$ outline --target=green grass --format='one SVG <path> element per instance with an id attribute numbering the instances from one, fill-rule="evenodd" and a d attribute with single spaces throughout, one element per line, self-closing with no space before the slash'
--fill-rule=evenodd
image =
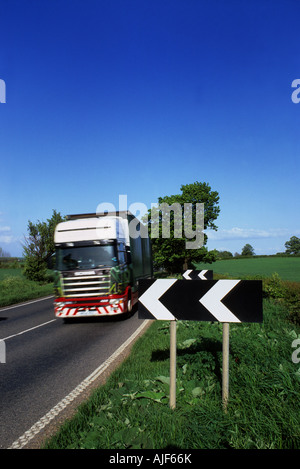
<path id="1" fill-rule="evenodd" d="M 292 362 L 292 341 L 300 335 L 300 328 L 288 322 L 285 312 L 280 305 L 264 300 L 264 324 L 230 324 L 230 380 L 228 413 L 223 412 L 221 399 L 222 389 L 222 324 L 188 321 L 177 321 L 177 395 L 176 410 L 169 409 L 169 322 L 155 321 L 143 336 L 135 344 L 129 357 L 110 377 L 105 385 L 97 389 L 89 400 L 79 408 L 75 417 L 65 423 L 61 429 L 44 447 L 51 449 L 61 448 L 152 449 L 176 448 L 183 449 L 270 449 L 300 448 L 300 402 L 299 398 L 300 366 Z"/>
<path id="2" fill-rule="evenodd" d="M 0 269 L 0 307 L 8 306 L 25 301 L 49 295 L 53 294 L 53 284 L 49 283 L 41 285 L 36 282 L 30 281 L 24 277 L 21 268 L 7 268 L 3 269 Z"/>
<path id="3" fill-rule="evenodd" d="M 23 277 L 22 270 L 21 268 L 6 268 L 4 269 L 0 269 L 0 282 L 4 280 L 5 278 L 10 277 Z"/>
<path id="4" fill-rule="evenodd" d="M 196 269 L 212 269 L 215 273 L 222 274 L 226 274 L 234 276 L 254 275 L 261 276 L 271 277 L 273 273 L 278 273 L 282 280 L 296 281 L 300 281 L 300 257 L 254 257 L 247 259 L 244 258 L 240 259 L 219 260 L 211 264 L 198 264 Z"/>

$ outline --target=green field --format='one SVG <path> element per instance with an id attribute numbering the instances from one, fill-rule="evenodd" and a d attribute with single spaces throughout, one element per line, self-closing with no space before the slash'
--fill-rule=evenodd
<path id="1" fill-rule="evenodd" d="M 0 282 L 4 280 L 5 278 L 10 277 L 23 277 L 22 269 L 16 268 L 6 268 L 4 269 L 0 269 Z"/>
<path id="2" fill-rule="evenodd" d="M 270 277 L 276 272 L 282 280 L 295 281 L 300 281 L 300 257 L 267 257 L 259 258 L 260 257 L 255 257 L 247 259 L 244 258 L 240 259 L 219 260 L 211 264 L 197 264 L 197 269 L 212 269 L 214 273 L 235 276 L 255 275 L 265 277 Z"/>

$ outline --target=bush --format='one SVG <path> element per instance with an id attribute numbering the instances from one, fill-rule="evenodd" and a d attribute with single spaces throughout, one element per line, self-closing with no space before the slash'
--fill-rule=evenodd
<path id="1" fill-rule="evenodd" d="M 284 281 L 281 279 L 278 273 L 274 273 L 271 277 L 263 277 L 258 275 L 254 276 L 243 276 L 243 280 L 251 280 L 262 279 L 263 285 L 263 298 L 269 298 L 287 308 L 288 316 L 290 321 L 296 324 L 300 324 L 300 282 Z M 232 275 L 226 274 L 214 274 L 214 279 L 234 278 Z M 239 275 L 237 278 L 241 278 Z"/>
<path id="2" fill-rule="evenodd" d="M 4 278 L 1 283 L 1 286 L 4 292 L 9 292 L 13 290 L 14 289 L 22 289 L 24 285 L 24 280 L 19 276 L 9 276 L 5 278 Z"/>
<path id="3" fill-rule="evenodd" d="M 47 277 L 46 279 L 47 271 L 47 266 L 44 260 L 40 258 L 33 256 L 28 256 L 25 260 L 24 270 L 23 271 L 26 278 L 40 283 L 44 283 L 47 282 Z"/>
<path id="4" fill-rule="evenodd" d="M 289 281 L 283 283 L 285 283 L 285 294 L 284 301 L 288 308 L 289 313 L 291 321 L 297 324 L 300 324 L 300 282 L 287 282 Z"/>
<path id="5" fill-rule="evenodd" d="M 264 295 L 267 297 L 275 299 L 284 298 L 285 296 L 285 288 L 284 283 L 279 276 L 278 273 L 274 273 L 271 278 L 267 278 L 263 280 L 263 287 Z"/>
<path id="6" fill-rule="evenodd" d="M 279 273 L 274 273 L 271 278 L 267 278 L 263 280 L 263 294 L 264 296 L 280 302 L 287 307 L 289 315 L 289 319 L 296 324 L 300 324 L 300 282 L 282 281 L 278 274 Z"/>

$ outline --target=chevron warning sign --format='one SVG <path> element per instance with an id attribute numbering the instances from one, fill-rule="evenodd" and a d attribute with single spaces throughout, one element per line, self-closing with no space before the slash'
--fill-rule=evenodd
<path id="1" fill-rule="evenodd" d="M 213 270 L 193 270 L 189 269 L 191 270 L 186 270 L 183 274 L 183 278 L 187 280 L 212 280 L 213 278 Z"/>
<path id="2" fill-rule="evenodd" d="M 144 319 L 173 320 L 185 320 L 231 322 L 235 323 L 244 322 L 262 322 L 263 318 L 262 309 L 262 281 L 258 280 L 209 280 L 202 282 L 195 280 L 188 281 L 184 280 L 168 279 L 147 280 L 139 280 L 139 291 L 138 314 L 139 318 Z"/>

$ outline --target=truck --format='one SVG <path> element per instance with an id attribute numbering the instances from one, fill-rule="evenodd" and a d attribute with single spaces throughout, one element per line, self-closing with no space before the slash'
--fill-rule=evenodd
<path id="1" fill-rule="evenodd" d="M 134 313 L 138 300 L 138 280 L 146 278 L 151 278 L 153 274 L 152 263 L 151 242 L 145 226 L 130 212 L 126 211 L 81 214 L 75 215 L 68 215 L 65 220 L 57 225 L 54 233 L 55 253 L 54 288 L 54 308 L 55 316 L 67 320 L 71 318 L 94 317 L 125 315 L 129 316 Z"/>

